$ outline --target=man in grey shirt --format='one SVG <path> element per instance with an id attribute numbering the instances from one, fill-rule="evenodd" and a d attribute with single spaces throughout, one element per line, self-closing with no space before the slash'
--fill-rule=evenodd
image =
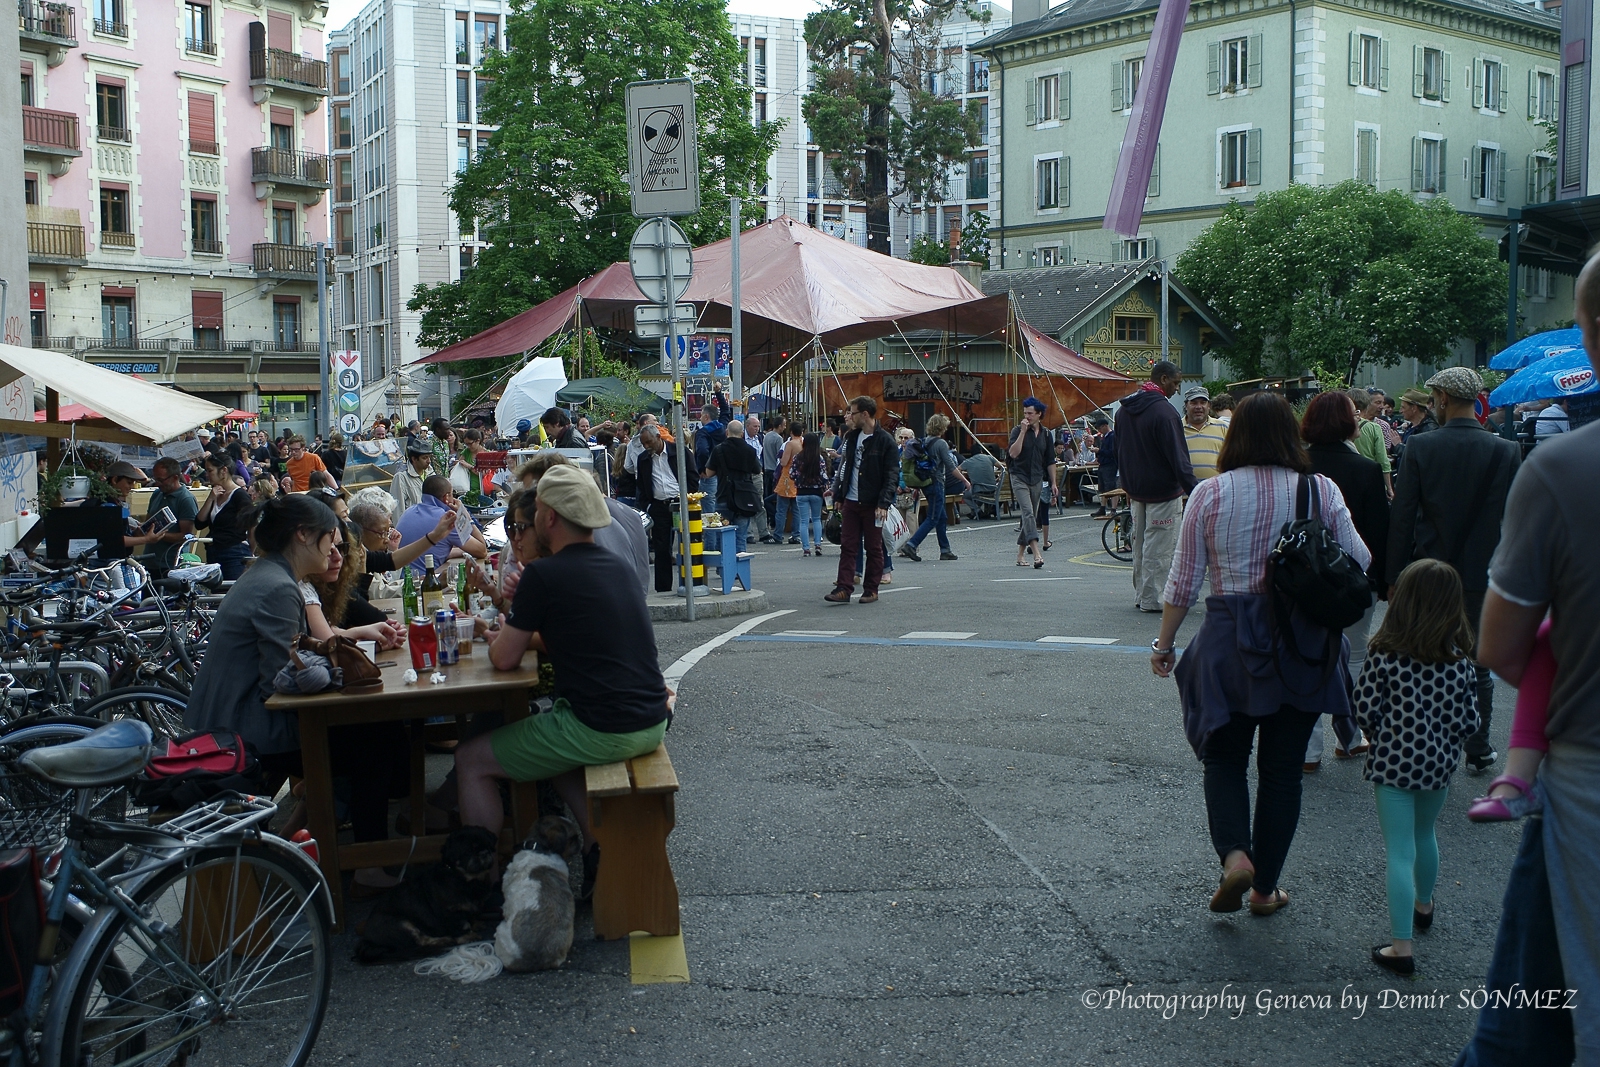
<path id="1" fill-rule="evenodd" d="M 763 543 L 776 543 L 771 534 L 771 524 L 766 507 L 762 507 L 752 519 L 748 535 Z M 764 440 L 762 436 L 760 419 L 753 414 L 745 419 L 745 441 L 764 461 Z M 764 494 L 772 494 L 772 483 L 767 481 L 764 473 Z M 766 468 L 763 462 L 764 472 Z M 773 506 L 775 510 L 775 500 Z"/>
<path id="2" fill-rule="evenodd" d="M 764 509 L 769 532 L 759 539 L 764 542 L 777 544 L 782 542 L 784 531 L 776 528 L 776 499 L 775 490 L 778 464 L 786 442 L 785 434 L 781 433 L 786 421 L 781 418 L 769 417 L 766 422 L 766 432 L 762 438 L 762 460 L 764 487 Z"/>

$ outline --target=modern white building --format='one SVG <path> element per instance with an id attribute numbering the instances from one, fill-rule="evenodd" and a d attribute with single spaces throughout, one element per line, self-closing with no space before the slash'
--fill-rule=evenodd
<path id="1" fill-rule="evenodd" d="M 361 351 L 365 383 L 364 421 L 382 408 L 429 417 L 444 410 L 437 377 L 418 372 L 409 375 L 418 397 L 402 384 L 397 397 L 395 374 L 429 352 L 417 344 L 421 315 L 405 306 L 416 286 L 455 280 L 474 263 L 480 243 L 476 233 L 462 233 L 448 203 L 452 182 L 495 129 L 479 122 L 478 99 L 485 82 L 479 68 L 485 55 L 503 49 L 509 4 L 501 0 L 408 3 L 374 0 L 349 25 L 330 35 L 328 58 L 332 81 L 328 138 L 333 160 L 333 237 L 337 278 L 334 303 L 336 347 Z"/>

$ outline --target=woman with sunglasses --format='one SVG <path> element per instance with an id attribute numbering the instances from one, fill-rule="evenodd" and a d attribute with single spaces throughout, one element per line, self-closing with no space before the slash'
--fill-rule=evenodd
<path id="1" fill-rule="evenodd" d="M 210 494 L 195 519 L 197 529 L 209 529 L 211 542 L 207 552 L 208 560 L 219 565 L 223 580 L 234 581 L 240 577 L 251 555 L 245 520 L 253 505 L 249 492 L 237 479 L 233 458 L 224 452 L 206 453 L 204 460 L 205 475 L 210 487 Z"/>

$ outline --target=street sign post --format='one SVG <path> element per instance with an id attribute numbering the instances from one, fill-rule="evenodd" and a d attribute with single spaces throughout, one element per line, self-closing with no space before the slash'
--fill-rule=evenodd
<path id="1" fill-rule="evenodd" d="M 668 218 L 652 218 L 641 224 L 630 243 L 629 263 L 633 278 L 645 299 L 654 304 L 665 305 L 679 301 L 687 289 L 693 273 L 692 246 L 683 230 Z"/>
<path id="2" fill-rule="evenodd" d="M 633 215 L 644 217 L 691 215 L 700 210 L 700 180 L 693 84 L 688 78 L 628 83 L 626 87 L 629 162 Z"/>
<path id="3" fill-rule="evenodd" d="M 667 307 L 662 304 L 641 304 L 635 306 L 635 335 L 642 340 L 665 338 L 668 334 Z M 693 304 L 682 303 L 673 305 L 672 321 L 671 326 L 680 336 L 693 331 L 697 323 L 697 311 Z"/>

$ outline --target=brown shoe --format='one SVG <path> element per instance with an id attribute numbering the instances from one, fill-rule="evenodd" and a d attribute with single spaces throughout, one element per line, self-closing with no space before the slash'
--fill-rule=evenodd
<path id="1" fill-rule="evenodd" d="M 859 600 L 859 604 L 869 604 L 876 603 L 879 598 L 875 591 L 870 593 L 864 593 Z"/>
<path id="2" fill-rule="evenodd" d="M 1305 762 L 1303 765 L 1303 773 L 1308 774 L 1317 773 L 1320 769 L 1320 761 Z"/>
<path id="3" fill-rule="evenodd" d="M 830 603 L 841 604 L 849 603 L 853 592 L 850 588 L 839 587 L 824 596 L 824 600 Z"/>

